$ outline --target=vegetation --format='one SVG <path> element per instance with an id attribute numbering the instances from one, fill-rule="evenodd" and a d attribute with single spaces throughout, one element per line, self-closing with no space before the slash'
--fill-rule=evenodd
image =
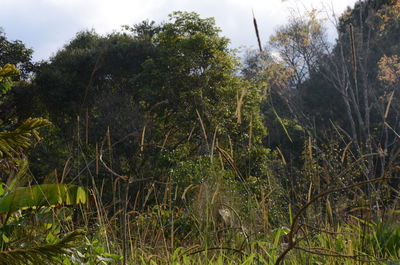
<path id="1" fill-rule="evenodd" d="M 20 42 L 10 42 L 0 31 L 0 264 L 352 264 L 397 264 L 400 260 L 400 233 L 398 200 L 400 139 L 399 96 L 396 90 L 400 83 L 399 34 L 400 2 L 392 0 L 360 1 L 337 19 L 338 37 L 332 45 L 327 40 L 324 25 L 316 10 L 291 18 L 288 24 L 278 29 L 264 48 L 249 52 L 241 62 L 211 18 L 205 19 L 194 13 L 174 12 L 164 24 L 146 21 L 104 36 L 92 31 L 81 32 L 46 62 L 31 63 L 31 51 Z"/>

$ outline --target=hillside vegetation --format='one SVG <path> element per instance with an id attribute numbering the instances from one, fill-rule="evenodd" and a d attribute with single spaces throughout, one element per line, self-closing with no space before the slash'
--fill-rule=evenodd
<path id="1" fill-rule="evenodd" d="M 240 58 L 211 18 L 203 18 L 197 13 L 173 12 L 164 23 L 145 21 L 136 25 L 128 25 L 108 35 L 100 35 L 93 31 L 82 31 L 49 59 L 37 63 L 31 61 L 32 51 L 19 41 L 10 41 L 0 30 L 0 264 L 183 264 L 398 264 L 400 260 L 399 186 L 400 182 L 400 78 L 400 2 L 396 0 L 364 0 L 333 20 L 339 36 L 329 44 L 325 23 L 316 9 L 291 17 L 288 23 L 278 28 L 268 42 Z"/>

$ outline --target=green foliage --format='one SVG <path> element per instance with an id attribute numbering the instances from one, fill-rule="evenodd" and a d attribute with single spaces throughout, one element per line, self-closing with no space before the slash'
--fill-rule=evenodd
<path id="1" fill-rule="evenodd" d="M 142 70 L 142 64 L 152 53 L 153 47 L 146 41 L 124 33 L 115 33 L 105 36 L 101 36 L 92 31 L 78 33 L 75 38 L 54 56 L 50 62 L 43 63 L 39 68 L 35 80 L 35 85 L 30 88 L 35 90 L 39 99 L 55 124 L 66 130 L 64 134 L 68 135 L 74 131 L 70 130 L 78 115 L 83 118 L 87 109 L 93 125 L 102 135 L 106 130 L 108 125 L 115 129 L 119 127 L 111 124 L 111 117 L 115 118 L 118 113 L 109 113 L 111 102 L 125 99 L 126 103 L 121 103 L 120 114 L 125 108 L 127 114 L 132 110 L 129 106 L 137 96 L 137 90 L 133 85 L 132 78 Z M 93 136 L 97 138 L 100 135 L 93 132 Z M 104 126 L 106 122 L 110 123 Z"/>
<path id="2" fill-rule="evenodd" d="M 9 222 L 10 218 L 13 219 L 13 212 L 24 210 L 31 208 L 52 207 L 62 205 L 73 205 L 86 202 L 88 197 L 87 192 L 84 188 L 73 185 L 51 184 L 47 184 L 24 187 L 16 187 L 21 183 L 23 178 L 27 175 L 28 167 L 28 162 L 23 153 L 32 143 L 32 137 L 40 140 L 38 129 L 51 124 L 48 120 L 40 118 L 27 118 L 17 129 L 10 131 L 4 131 L 0 132 L 0 158 L 3 164 L 1 169 L 8 175 L 9 186 L 6 191 L 4 188 L 5 184 L 1 182 L 0 209 L 1 217 L 3 221 L 1 228 L 1 241 L 0 264 L 45 264 L 53 262 L 62 255 L 67 254 L 73 245 L 72 242 L 84 234 L 82 230 L 77 230 L 67 235 L 59 241 L 53 240 L 50 232 L 46 238 L 49 244 L 43 244 L 33 245 L 23 248 L 7 249 L 6 247 L 10 242 L 10 232 L 19 231 L 12 226 L 13 221 Z M 12 83 L 11 76 L 19 74 L 19 71 L 13 66 L 8 64 L 0 70 L 0 84 L 3 84 L 2 93 L 6 93 L 11 87 Z"/>
<path id="3" fill-rule="evenodd" d="M 365 239 L 367 243 L 366 244 L 368 247 L 367 251 L 370 251 L 374 256 L 378 256 L 384 258 L 393 258 L 400 259 L 400 226 L 396 223 L 391 220 L 387 220 L 376 223 L 368 224 L 369 227 L 367 227 L 368 232 Z"/>
<path id="4" fill-rule="evenodd" d="M 56 242 L 27 248 L 17 249 L 5 251 L 0 252 L 0 264 L 20 265 L 37 264 L 48 264 L 53 263 L 62 255 L 68 255 L 71 247 L 75 246 L 76 240 L 81 238 L 85 233 L 81 230 L 77 230 L 71 233 L 70 233 L 60 240 Z"/>
<path id="5" fill-rule="evenodd" d="M 121 263 L 122 257 L 116 254 L 108 253 L 98 240 L 93 240 L 91 241 L 87 238 L 85 238 L 85 241 L 80 244 L 75 246 L 69 250 L 68 254 L 63 257 L 59 257 L 58 261 L 64 265 L 70 265 L 91 264 L 108 265 Z"/>
<path id="6" fill-rule="evenodd" d="M 29 77 L 29 74 L 33 71 L 35 67 L 31 60 L 33 50 L 26 48 L 22 42 L 18 40 L 12 41 L 8 40 L 4 32 L 0 27 L 0 66 L 3 66 L 7 64 L 11 64 L 16 66 L 19 70 L 21 74 L 21 77 L 25 79 Z"/>
<path id="7" fill-rule="evenodd" d="M 73 205 L 81 203 L 86 203 L 88 195 L 86 190 L 82 187 L 73 185 L 51 184 L 44 184 L 28 187 L 20 187 L 13 190 L 1 197 L 0 198 L 0 213 L 10 213 L 27 208 L 52 207 L 62 205 Z"/>
<path id="8" fill-rule="evenodd" d="M 37 129 L 52 124 L 48 120 L 41 118 L 29 118 L 21 124 L 18 128 L 13 131 L 6 131 L 0 132 L 0 158 L 7 156 L 11 156 L 19 154 L 23 150 L 31 145 L 31 141 L 30 137 L 35 137 L 38 141 L 40 138 Z"/>
<path id="9" fill-rule="evenodd" d="M 7 93 L 10 89 L 12 85 L 12 82 L 11 77 L 16 76 L 20 74 L 19 70 L 13 65 L 9 64 L 7 64 L 3 66 L 5 67 L 0 67 L 0 92 L 3 94 Z"/>
<path id="10" fill-rule="evenodd" d="M 313 117 L 314 126 L 319 129 L 316 132 L 322 137 L 327 137 L 327 132 L 332 126 L 331 122 L 334 121 L 338 125 L 343 128 L 347 127 L 344 115 L 343 114 L 344 104 L 342 100 L 340 92 L 335 89 L 324 77 L 322 73 L 316 72 L 311 75 L 310 78 L 303 83 L 301 89 L 301 98 L 304 105 L 304 109 L 305 115 Z"/>
<path id="11" fill-rule="evenodd" d="M 242 82 L 234 75 L 237 59 L 228 51 L 228 39 L 218 36 L 219 30 L 212 19 L 201 19 L 196 13 L 175 12 L 170 17 L 170 22 L 165 24 L 154 40 L 157 50 L 156 55 L 150 58 L 143 64 L 144 70 L 138 77 L 144 101 L 148 107 L 164 121 L 168 118 L 169 124 L 174 125 L 178 124 L 184 132 L 190 131 L 197 116 L 196 111 L 198 111 L 206 129 L 212 132 L 218 123 L 222 134 L 228 131 L 233 127 L 229 124 L 236 120 L 235 113 L 235 103 L 237 95 L 248 88 L 248 84 Z M 201 135 L 201 130 L 196 130 L 196 134 Z M 162 104 L 158 108 L 152 108 L 158 104 Z"/>
<path id="12" fill-rule="evenodd" d="M 248 56 L 241 76 L 239 60 L 211 18 L 202 18 L 196 13 L 174 12 L 163 25 L 146 21 L 132 27 L 126 25 L 123 31 L 101 36 L 92 31 L 78 33 L 76 37 L 47 62 L 41 63 L 32 79 L 18 88 L 33 96 L 36 106 L 12 118 L 14 124 L 38 110 L 57 126 L 46 129 L 47 143 L 30 151 L 31 167 L 24 153 L 38 135 L 38 129 L 49 124 L 48 120 L 28 118 L 18 129 L 0 132 L 0 169 L 7 180 L 0 184 L 0 218 L 2 222 L 0 244 L 5 256 L 15 250 L 15 264 L 58 262 L 64 264 L 305 264 L 364 264 L 394 261 L 399 258 L 399 230 L 397 213 L 398 137 L 398 99 L 395 89 L 399 82 L 398 33 L 399 7 L 397 1 L 362 1 L 340 18 L 338 43 L 331 49 L 325 41 L 323 27 L 315 11 L 290 21 L 289 25 L 279 29 L 271 40 L 272 47 L 281 54 L 268 51 Z M 64 233 L 83 226 L 90 235 L 78 246 L 54 247 Z M 59 183 L 58 172 L 62 172 L 60 183 L 86 183 L 85 187 L 69 184 L 42 184 L 23 187 L 31 180 L 41 183 L 41 176 L 48 175 L 45 180 Z M 5 74 L 16 73 L 14 68 L 7 66 Z M 89 188 L 94 197 L 87 206 Z M 58 250 L 50 254 L 42 246 Z M 22 242 L 29 244 L 20 250 Z M 358 183 L 367 177 L 370 181 Z"/>

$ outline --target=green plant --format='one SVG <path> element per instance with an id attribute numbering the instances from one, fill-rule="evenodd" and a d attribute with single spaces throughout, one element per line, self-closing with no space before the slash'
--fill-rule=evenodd
<path id="1" fill-rule="evenodd" d="M 3 251 L 0 252 L 0 264 L 4 265 L 8 264 L 13 265 L 25 265 L 30 264 L 34 265 L 39 264 L 47 264 L 54 263 L 60 256 L 64 255 L 68 255 L 71 248 L 75 245 L 75 241 L 80 238 L 85 234 L 82 230 L 76 230 L 63 238 L 55 242 L 26 248 L 22 248 Z"/>
<path id="2" fill-rule="evenodd" d="M 0 132 L 0 155 L 2 175 L 7 177 L 7 183 L 1 182 L 0 199 L 0 216 L 2 223 L 1 229 L 2 233 L 1 243 L 2 250 L 0 253 L 0 264 L 44 264 L 53 261 L 58 257 L 67 253 L 67 250 L 73 246 L 72 242 L 84 233 L 82 230 L 77 230 L 56 241 L 45 244 L 34 244 L 30 242 L 30 247 L 9 249 L 10 237 L 11 233 L 18 233 L 18 226 L 15 226 L 15 222 L 21 223 L 24 215 L 21 218 L 13 213 L 31 208 L 37 209 L 63 205 L 74 205 L 87 202 L 87 192 L 84 188 L 73 185 L 53 184 L 33 185 L 26 187 L 19 187 L 27 179 L 28 173 L 28 162 L 23 152 L 32 144 L 32 137 L 41 140 L 37 129 L 52 124 L 45 119 L 39 118 L 29 118 L 13 131 L 4 131 Z M 5 93 L 11 88 L 12 82 L 10 77 L 19 73 L 13 65 L 7 65 L 0 69 L 0 85 L 2 85 L 2 92 Z"/>

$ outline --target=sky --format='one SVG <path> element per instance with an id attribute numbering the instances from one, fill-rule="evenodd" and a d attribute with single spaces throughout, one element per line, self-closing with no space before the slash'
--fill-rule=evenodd
<path id="1" fill-rule="evenodd" d="M 269 38 L 278 27 L 286 23 L 291 12 L 298 10 L 317 8 L 320 12 L 321 17 L 334 12 L 339 16 L 348 6 L 352 7 L 357 0 L 0 0 L 0 26 L 5 32 L 8 40 L 20 40 L 28 47 L 34 50 L 33 61 L 46 60 L 74 38 L 75 34 L 80 31 L 94 29 L 97 33 L 104 34 L 120 30 L 122 25 L 133 25 L 147 19 L 156 21 L 158 23 L 167 21 L 168 15 L 174 11 L 180 11 L 197 12 L 202 17 L 215 17 L 216 25 L 222 29 L 221 35 L 227 37 L 231 40 L 231 48 L 243 50 L 250 48 L 256 48 L 257 44 L 252 19 L 252 9 L 256 17 L 263 45 L 267 43 Z M 335 38 L 333 27 L 328 20 L 328 32 L 331 39 Z"/>

